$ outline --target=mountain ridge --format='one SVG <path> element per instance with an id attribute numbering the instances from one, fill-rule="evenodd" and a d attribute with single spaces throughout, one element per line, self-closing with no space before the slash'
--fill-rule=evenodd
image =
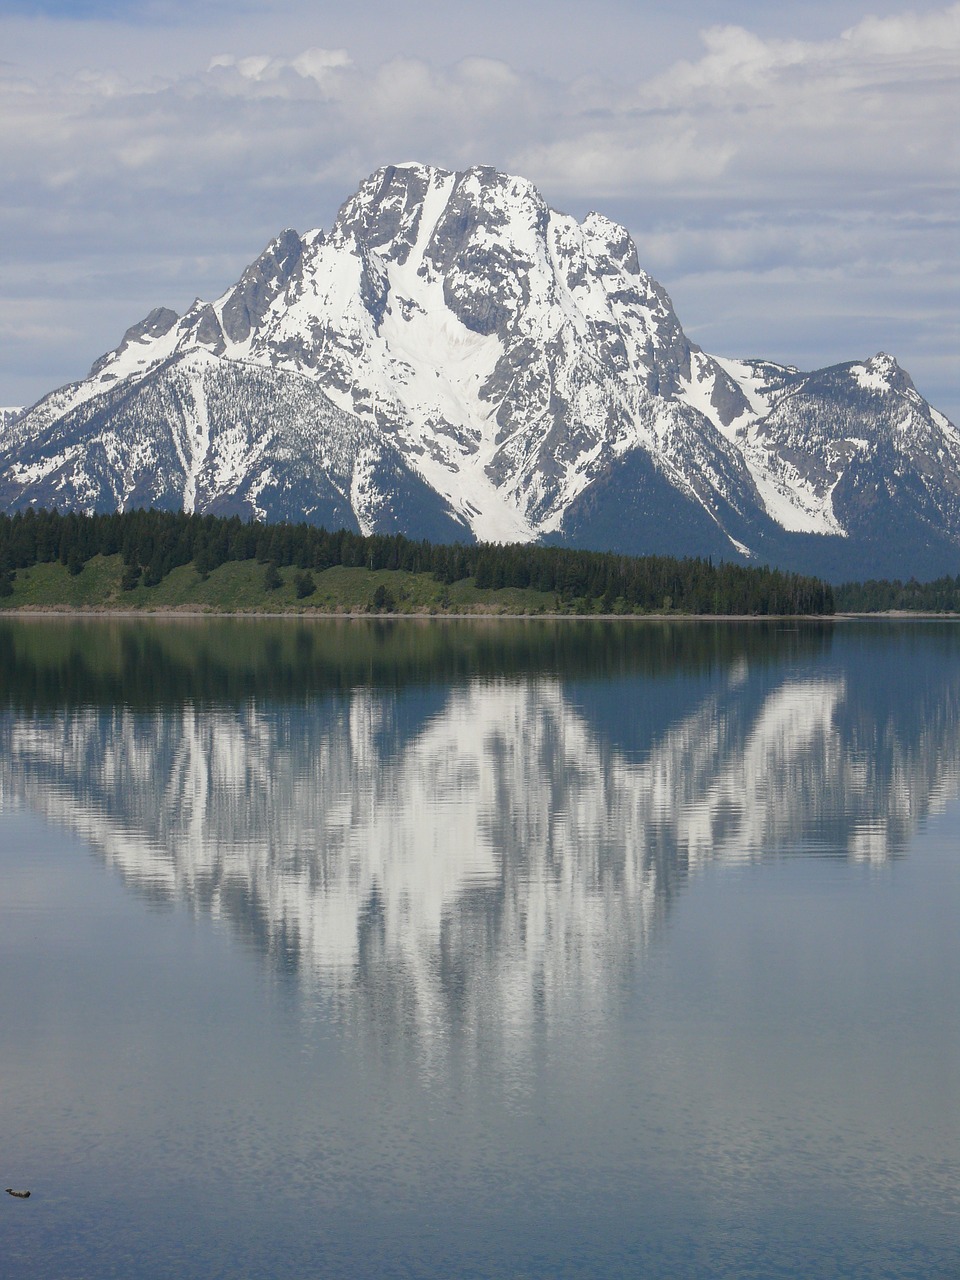
<path id="1" fill-rule="evenodd" d="M 101 511 L 144 505 L 320 523 L 442 540 L 541 541 L 635 553 L 707 554 L 845 577 L 945 572 L 960 554 L 960 432 L 921 397 L 894 358 L 883 353 L 807 373 L 768 361 L 712 357 L 686 336 L 665 288 L 643 271 L 628 231 L 597 212 L 577 220 L 550 209 L 530 182 L 482 166 L 458 172 L 412 164 L 377 169 L 342 206 L 330 231 L 282 231 L 219 299 L 195 302 L 183 316 L 158 306 L 94 364 L 87 378 L 59 389 L 4 425 L 0 441 L 0 510 L 35 504 Z"/>

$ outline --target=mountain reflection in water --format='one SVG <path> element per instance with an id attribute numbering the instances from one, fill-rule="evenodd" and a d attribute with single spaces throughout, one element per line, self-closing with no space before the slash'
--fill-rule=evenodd
<path id="1" fill-rule="evenodd" d="M 957 632 L 949 626 L 882 628 L 845 624 L 819 626 L 604 624 L 84 624 L 0 623 L 0 803 L 24 806 L 78 834 L 134 887 L 156 901 L 184 901 L 225 921 L 274 963 L 294 971 L 352 1020 L 371 1007 L 428 1040 L 548 1022 L 569 1001 L 602 1013 L 675 897 L 699 867 L 793 853 L 883 861 L 899 853 L 925 816 L 960 792 L 960 668 Z"/>

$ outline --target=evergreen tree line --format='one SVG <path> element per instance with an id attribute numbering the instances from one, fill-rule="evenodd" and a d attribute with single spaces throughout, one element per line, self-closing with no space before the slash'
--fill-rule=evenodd
<path id="1" fill-rule="evenodd" d="M 947 575 L 926 583 L 911 579 L 905 582 L 898 580 L 874 580 L 846 583 L 834 589 L 836 606 L 841 611 L 863 613 L 892 611 L 940 612 L 949 613 L 960 612 L 960 575 L 953 577 Z"/>
<path id="2" fill-rule="evenodd" d="M 298 594 L 309 595 L 308 573 L 339 566 L 427 573 L 445 585 L 472 577 L 479 589 L 526 588 L 553 594 L 560 608 L 579 604 L 604 611 L 674 611 L 696 614 L 831 614 L 834 610 L 833 588 L 818 579 L 769 568 L 750 568 L 698 558 L 638 557 L 527 544 L 437 545 L 396 535 L 364 535 L 302 524 L 264 524 L 240 519 L 152 510 L 87 515 L 30 509 L 0 519 L 0 593 L 10 594 L 15 571 L 40 562 L 58 561 L 76 575 L 93 556 L 122 555 L 124 589 L 156 585 L 174 568 L 192 563 L 202 578 L 227 561 L 259 560 L 276 586 L 279 567 L 297 566 Z"/>

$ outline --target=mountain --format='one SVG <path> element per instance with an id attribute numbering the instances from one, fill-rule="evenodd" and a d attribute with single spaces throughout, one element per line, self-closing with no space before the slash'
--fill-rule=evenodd
<path id="1" fill-rule="evenodd" d="M 342 207 L 331 231 L 282 232 L 217 302 L 196 301 L 183 317 L 164 307 L 153 311 L 93 366 L 87 379 L 52 392 L 0 432 L 0 510 L 35 504 L 100 511 L 142 505 L 311 522 L 443 540 L 557 541 L 576 546 L 768 561 L 836 577 L 953 572 L 960 548 L 960 433 L 924 400 L 893 358 L 883 354 L 809 373 L 759 360 L 730 360 L 708 355 L 686 337 L 667 294 L 641 267 L 625 228 L 594 212 L 581 222 L 549 209 L 530 182 L 483 167 L 457 173 L 411 163 L 377 170 Z"/>

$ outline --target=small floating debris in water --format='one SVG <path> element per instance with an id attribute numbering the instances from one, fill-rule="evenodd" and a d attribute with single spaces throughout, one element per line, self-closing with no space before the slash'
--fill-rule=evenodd
<path id="1" fill-rule="evenodd" d="M 32 1193 L 28 1190 L 17 1190 L 10 1188 L 6 1188 L 6 1193 L 11 1196 L 18 1198 L 29 1198 Z"/>

